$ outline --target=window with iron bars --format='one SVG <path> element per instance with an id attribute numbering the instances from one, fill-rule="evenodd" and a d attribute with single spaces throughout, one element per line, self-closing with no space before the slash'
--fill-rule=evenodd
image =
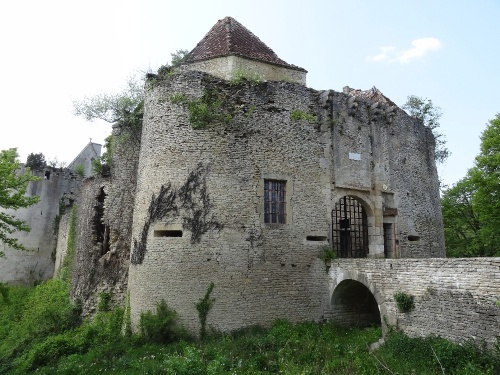
<path id="1" fill-rule="evenodd" d="M 286 217 L 286 181 L 278 180 L 264 180 L 264 223 L 272 223 L 285 224 L 287 220 Z"/>

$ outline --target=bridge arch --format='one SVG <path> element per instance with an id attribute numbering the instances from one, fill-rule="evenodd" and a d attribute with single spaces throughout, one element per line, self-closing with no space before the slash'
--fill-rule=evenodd
<path id="1" fill-rule="evenodd" d="M 362 327 L 369 326 L 382 326 L 381 317 L 380 305 L 376 298 L 381 298 L 376 292 L 372 293 L 373 288 L 368 287 L 366 282 L 361 275 L 355 275 L 359 277 L 350 278 L 346 278 L 338 282 L 334 289 L 331 300 L 331 319 L 343 325 L 358 326 Z"/>

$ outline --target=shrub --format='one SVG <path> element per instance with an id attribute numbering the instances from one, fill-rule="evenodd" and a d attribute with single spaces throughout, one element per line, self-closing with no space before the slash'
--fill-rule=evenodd
<path id="1" fill-rule="evenodd" d="M 323 248 L 322 252 L 320 255 L 320 259 L 321 259 L 325 262 L 330 261 L 337 258 L 337 254 L 336 253 L 332 248 L 326 246 L 324 247 Z"/>
<path id="2" fill-rule="evenodd" d="M 291 120 L 297 121 L 300 120 L 305 120 L 312 124 L 316 123 L 318 121 L 317 120 L 316 116 L 309 114 L 301 110 L 293 110 L 290 116 Z"/>
<path id="3" fill-rule="evenodd" d="M 101 292 L 99 295 L 99 300 L 98 305 L 97 307 L 98 311 L 103 312 L 110 311 L 111 293 L 109 292 Z"/>
<path id="4" fill-rule="evenodd" d="M 150 343 L 167 344 L 175 341 L 181 338 L 185 335 L 183 329 L 178 326 L 176 319 L 177 313 L 173 310 L 169 308 L 163 299 L 156 307 L 156 314 L 154 314 L 150 311 L 141 314 L 139 325 L 140 332 L 142 337 L 146 342 Z"/>
<path id="5" fill-rule="evenodd" d="M 75 164 L 74 170 L 77 175 L 81 177 L 85 177 L 85 168 L 83 164 L 77 164 L 76 166 Z"/>
<path id="6" fill-rule="evenodd" d="M 397 292 L 394 294 L 394 298 L 396 302 L 398 308 L 400 312 L 409 312 L 413 310 L 415 306 L 414 303 L 414 296 L 411 295 L 405 292 Z"/>

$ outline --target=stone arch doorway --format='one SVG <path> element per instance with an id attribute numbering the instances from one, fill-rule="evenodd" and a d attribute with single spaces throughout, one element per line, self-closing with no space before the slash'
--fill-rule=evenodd
<path id="1" fill-rule="evenodd" d="M 374 296 L 368 288 L 361 282 L 351 279 L 345 279 L 338 284 L 333 293 L 331 302 L 332 308 L 332 320 L 340 324 L 344 325 L 364 327 L 371 326 L 381 326 L 381 317 L 378 304 Z"/>
<path id="2" fill-rule="evenodd" d="M 342 196 L 336 203 L 332 211 L 332 243 L 333 249 L 337 252 L 337 256 L 341 258 L 362 258 L 367 257 L 369 247 L 368 238 L 368 220 L 366 210 L 358 200 L 351 196 Z"/>

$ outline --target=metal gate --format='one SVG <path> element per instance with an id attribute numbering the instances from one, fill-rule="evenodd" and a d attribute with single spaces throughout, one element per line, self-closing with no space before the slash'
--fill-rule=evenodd
<path id="1" fill-rule="evenodd" d="M 366 212 L 361 204 L 353 198 L 348 196 L 344 196 L 336 203 L 332 213 L 332 243 L 333 249 L 337 252 L 337 256 L 341 258 L 363 258 L 367 256 L 368 252 L 368 229 Z"/>

